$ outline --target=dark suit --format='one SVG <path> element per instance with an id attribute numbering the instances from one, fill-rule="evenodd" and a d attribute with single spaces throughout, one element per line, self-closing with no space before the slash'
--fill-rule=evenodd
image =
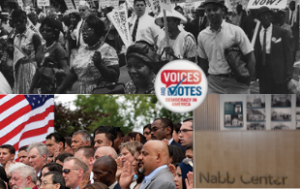
<path id="1" fill-rule="evenodd" d="M 200 17 L 198 17 L 191 21 L 185 28 L 185 30 L 193 34 L 196 40 L 197 38 L 199 33 L 203 30 L 208 26 L 208 20 L 206 15 L 205 14 L 203 20 L 201 24 L 199 22 Z"/>
<path id="2" fill-rule="evenodd" d="M 260 28 L 258 35 L 255 45 L 256 67 L 257 76 L 260 80 L 260 93 L 265 94 L 276 94 L 287 93 L 287 85 L 288 81 L 292 78 L 293 65 L 292 54 L 292 47 L 290 43 L 290 35 L 288 31 L 277 26 L 273 25 L 271 40 L 271 46 L 270 55 L 267 56 L 267 60 L 266 65 L 263 65 L 262 60 L 262 49 L 260 41 Z"/>
<path id="3" fill-rule="evenodd" d="M 121 189 L 120 185 L 119 184 L 118 182 L 113 189 Z"/>
<path id="4" fill-rule="evenodd" d="M 297 6 L 296 7 L 294 11 L 296 11 L 296 21 L 294 23 L 290 23 L 290 15 L 292 12 L 289 8 L 286 12 L 286 23 L 290 25 L 291 25 L 292 32 L 293 38 L 293 61 L 295 61 L 296 55 L 297 49 L 298 51 L 299 41 L 299 5 Z"/>
<path id="5" fill-rule="evenodd" d="M 185 148 L 181 146 L 182 145 L 178 143 L 173 140 L 170 145 L 174 145 L 180 147 L 182 150 L 185 155 L 186 148 L 185 150 Z"/>

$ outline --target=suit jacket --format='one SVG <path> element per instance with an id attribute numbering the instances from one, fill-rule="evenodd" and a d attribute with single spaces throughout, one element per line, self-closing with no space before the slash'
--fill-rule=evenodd
<path id="1" fill-rule="evenodd" d="M 119 184 L 118 182 L 113 189 L 121 189 L 120 185 Z"/>
<path id="2" fill-rule="evenodd" d="M 186 149 L 185 148 L 181 146 L 181 144 L 176 142 L 173 140 L 170 145 L 174 145 L 177 146 L 181 148 L 184 154 L 185 154 Z"/>
<path id="3" fill-rule="evenodd" d="M 188 27 L 184 28 L 187 29 L 185 30 L 193 34 L 196 40 L 198 36 L 201 31 L 205 29 L 208 25 L 208 20 L 206 15 L 204 15 L 204 17 L 203 21 L 199 27 L 199 17 L 198 17 L 191 21 L 190 26 L 190 27 L 186 28 Z"/>
<path id="4" fill-rule="evenodd" d="M 151 180 L 146 183 L 142 188 L 138 188 L 141 189 L 174 189 L 176 188 L 175 184 L 174 180 L 173 182 L 174 177 L 171 172 L 170 172 L 168 168 L 163 168 L 165 169 L 160 170 L 157 174 L 153 176 Z"/>
<path id="5" fill-rule="evenodd" d="M 290 33 L 286 30 L 279 27 L 275 25 L 273 25 L 272 35 L 271 39 L 270 62 L 272 66 L 272 70 L 270 70 L 270 74 L 272 74 L 274 81 L 278 84 L 280 84 L 288 81 L 292 78 L 293 70 L 292 46 L 290 42 Z M 260 37 L 258 32 L 258 36 L 256 40 L 255 46 L 256 66 L 257 75 L 260 79 L 262 72 L 261 74 L 262 66 L 262 48 L 260 42 Z M 262 28 L 260 28 L 259 33 L 261 29 Z"/>

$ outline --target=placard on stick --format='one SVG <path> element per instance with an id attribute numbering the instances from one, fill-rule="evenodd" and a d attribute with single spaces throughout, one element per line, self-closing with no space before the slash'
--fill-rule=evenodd
<path id="1" fill-rule="evenodd" d="M 50 1 L 48 0 L 37 0 L 37 4 L 39 7 L 43 7 L 50 6 Z"/>
<path id="2" fill-rule="evenodd" d="M 257 9 L 263 6 L 266 6 L 271 9 L 285 9 L 287 4 L 287 0 L 250 0 L 248 4 L 248 9 Z"/>

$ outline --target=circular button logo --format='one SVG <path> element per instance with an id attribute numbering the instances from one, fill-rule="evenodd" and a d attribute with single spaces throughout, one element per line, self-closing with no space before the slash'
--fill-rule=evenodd
<path id="1" fill-rule="evenodd" d="M 174 60 L 163 67 L 159 72 L 156 77 L 155 86 L 155 92 L 158 99 L 162 104 L 166 108 L 171 111 L 180 113 L 187 112 L 191 111 L 195 109 L 202 103 L 205 98 L 207 94 L 207 79 L 202 69 L 197 65 L 187 60 Z"/>

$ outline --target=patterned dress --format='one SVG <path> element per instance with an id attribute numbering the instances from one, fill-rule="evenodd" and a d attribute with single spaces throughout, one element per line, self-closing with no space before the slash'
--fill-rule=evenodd
<path id="1" fill-rule="evenodd" d="M 13 68 L 15 81 L 14 86 L 13 92 L 16 94 L 27 94 L 29 91 L 32 80 L 37 68 L 37 65 L 35 59 L 35 54 L 34 47 L 32 41 L 33 35 L 36 33 L 32 31 L 27 29 L 21 34 L 16 34 L 14 41 L 14 53 Z"/>
<path id="2" fill-rule="evenodd" d="M 90 50 L 87 48 L 80 48 L 77 55 L 74 60 L 72 67 L 77 75 L 79 83 L 79 87 L 77 93 L 80 94 L 91 94 L 93 90 L 97 85 L 99 83 L 104 84 L 106 83 L 106 79 L 101 76 L 101 74 L 92 61 L 92 58 L 96 50 L 97 51 L 101 53 L 102 60 L 102 64 L 106 66 L 110 66 L 119 65 L 118 57 L 116 52 L 114 48 L 105 43 L 98 48 L 98 49 L 94 50 Z"/>
<path id="3" fill-rule="evenodd" d="M 138 88 L 131 79 L 130 81 L 128 81 L 125 85 L 125 94 L 138 94 Z M 148 89 L 147 90 L 142 93 L 144 94 L 155 94 L 154 83 L 155 85 L 155 76 L 152 81 L 152 83 L 147 86 Z"/>

